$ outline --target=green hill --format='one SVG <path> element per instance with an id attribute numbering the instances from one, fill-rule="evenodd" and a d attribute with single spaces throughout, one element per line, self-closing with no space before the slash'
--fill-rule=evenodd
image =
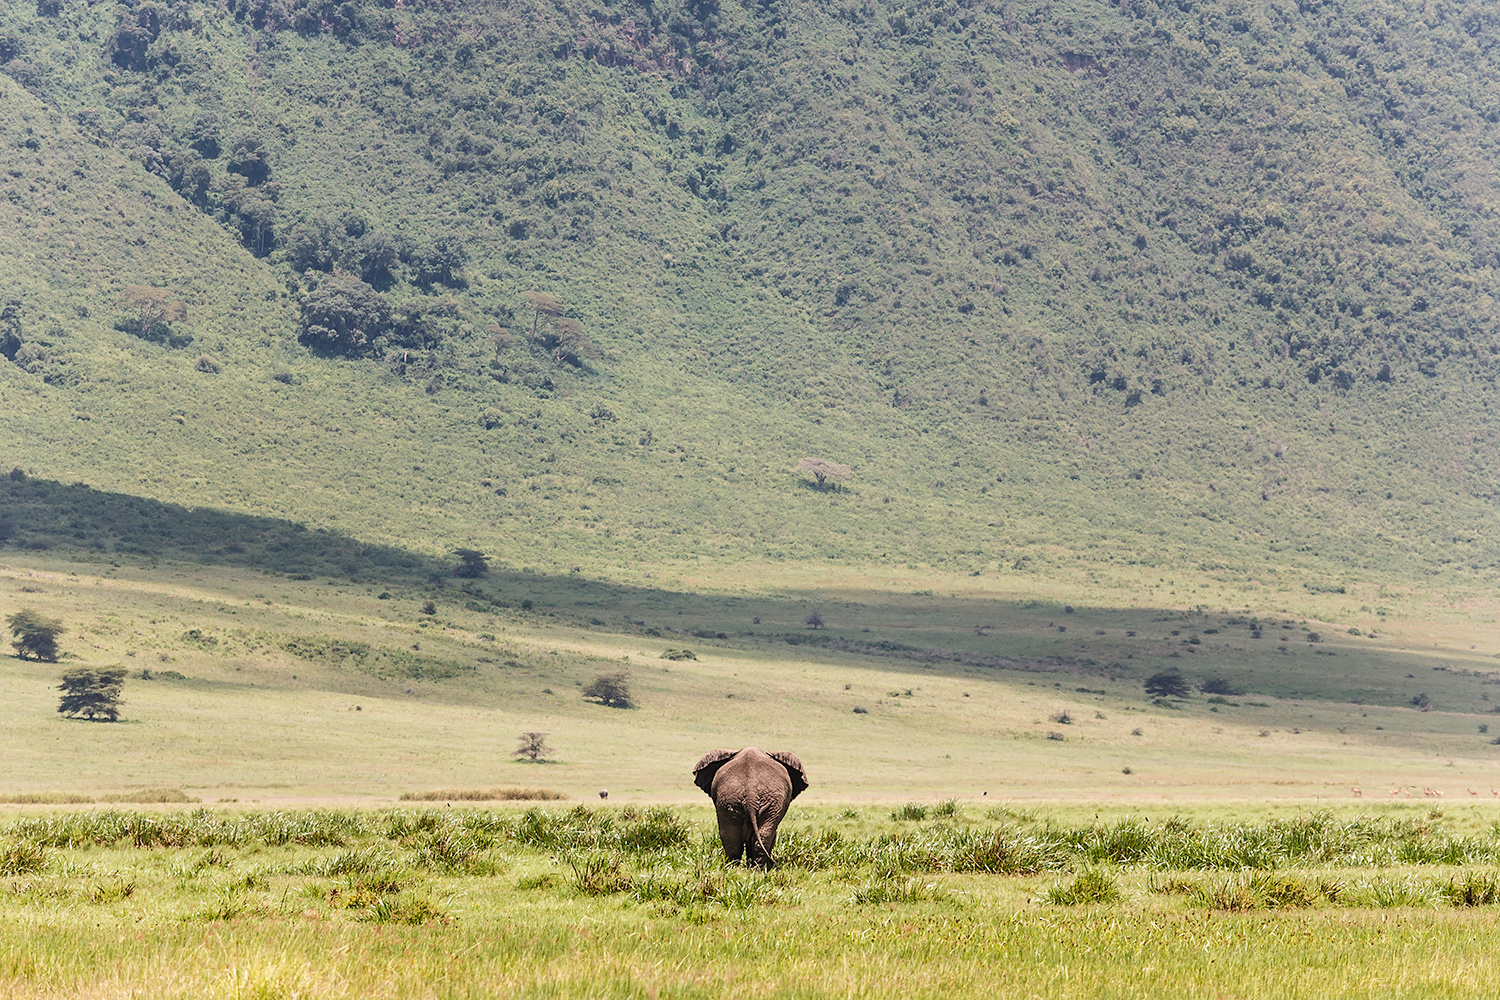
<path id="1" fill-rule="evenodd" d="M 519 564 L 590 570 L 684 560 L 910 562 L 963 571 L 1132 577 L 1158 567 L 1277 588 L 1313 580 L 1491 580 L 1500 474 L 1490 408 L 1500 345 L 1493 317 L 1500 235 L 1492 151 L 1500 136 L 1499 24 L 1479 2 L 1414 13 L 1381 3 L 1014 3 L 1002 5 L 554 4 L 261 2 L 76 4 L 0 3 L 0 269 L 5 275 L 0 455 L 34 474 L 173 503 L 290 518 L 426 553 L 469 544 Z M 186 318 L 153 326 L 121 297 L 145 285 L 184 303 Z M 806 454 L 849 464 L 854 477 L 836 492 L 816 490 L 793 467 Z M 16 531 L 14 543 L 64 544 Z"/>

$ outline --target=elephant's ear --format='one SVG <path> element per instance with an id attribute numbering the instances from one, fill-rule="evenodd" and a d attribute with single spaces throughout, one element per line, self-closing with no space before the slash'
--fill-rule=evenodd
<path id="1" fill-rule="evenodd" d="M 792 799 L 806 790 L 809 785 L 800 759 L 793 753 L 782 751 L 768 753 L 771 757 L 779 762 L 788 770 L 792 785 Z"/>
<path id="2" fill-rule="evenodd" d="M 715 749 L 704 755 L 694 767 L 694 783 L 707 794 L 712 794 L 711 789 L 713 780 L 720 767 L 735 755 L 737 751 L 722 749 Z"/>

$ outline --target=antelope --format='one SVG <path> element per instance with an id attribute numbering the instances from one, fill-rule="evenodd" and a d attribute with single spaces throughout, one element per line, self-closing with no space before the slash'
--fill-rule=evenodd
<path id="1" fill-rule="evenodd" d="M 1352 787 L 1351 792 L 1356 796 L 1362 796 L 1362 789 L 1358 787 Z"/>
<path id="2" fill-rule="evenodd" d="M 1468 793 L 1472 796 L 1478 796 L 1479 792 L 1471 788 L 1467 789 Z"/>

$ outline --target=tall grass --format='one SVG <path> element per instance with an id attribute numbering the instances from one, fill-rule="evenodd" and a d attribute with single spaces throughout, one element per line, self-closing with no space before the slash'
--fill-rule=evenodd
<path id="1" fill-rule="evenodd" d="M 776 852 L 780 864 L 805 871 L 865 869 L 886 875 L 941 873 L 1034 874 L 1103 865 L 1143 867 L 1155 871 L 1272 871 L 1295 868 L 1500 865 L 1500 834 L 1462 835 L 1437 825 L 1432 818 L 1337 817 L 1320 811 L 1295 818 L 1254 823 L 1196 824 L 1175 820 L 1154 824 L 1130 818 L 1113 823 L 1063 826 L 1047 821 L 967 820 L 953 816 L 918 823 L 902 818 L 860 837 L 828 826 L 785 827 Z M 718 849 L 712 823 L 690 821 L 671 808 L 592 808 L 580 805 L 566 810 L 529 809 L 524 812 L 401 808 L 372 812 L 326 809 L 232 814 L 201 808 L 181 813 L 147 813 L 101 809 L 21 817 L 0 828 L 0 835 L 14 843 L 62 849 L 110 845 L 142 849 L 197 847 L 297 846 L 354 850 L 375 839 L 394 843 L 425 869 L 460 871 L 505 843 L 575 857 L 588 853 L 653 863 L 674 858 L 683 863 Z"/>

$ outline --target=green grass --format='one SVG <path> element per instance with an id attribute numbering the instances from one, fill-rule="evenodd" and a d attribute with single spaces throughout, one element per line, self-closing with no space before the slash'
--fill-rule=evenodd
<path id="1" fill-rule="evenodd" d="M 752 982 L 769 995 L 990 996 L 1011 991 L 1083 990 L 1102 997 L 1185 995 L 1230 987 L 1243 996 L 1483 995 L 1493 984 L 1478 950 L 1497 919 L 1491 867 L 1363 863 L 1352 870 L 1303 851 L 1292 869 L 1156 875 L 1129 861 L 1105 871 L 1067 845 L 1084 842 L 1093 826 L 1045 809 L 1030 817 L 954 815 L 919 828 L 920 837 L 1025 829 L 1054 843 L 1072 877 L 957 872 L 925 855 L 890 856 L 890 839 L 911 833 L 882 806 L 845 810 L 798 808 L 788 822 L 807 840 L 853 848 L 822 866 L 793 862 L 767 873 L 723 865 L 709 811 L 624 808 L 266 812 L 201 809 L 191 813 L 53 813 L 0 825 L 8 870 L 0 911 L 10 929 L 0 947 L 5 989 L 20 998 L 67 990 L 106 995 L 132 989 L 162 996 L 426 994 L 436 987 L 452 995 L 709 996 Z M 1272 828 L 1220 807 L 1208 819 L 1151 823 L 1144 835 L 1157 841 Z M 1462 821 L 1431 821 L 1419 808 L 1381 807 L 1376 839 L 1398 841 L 1423 822 L 1432 838 L 1466 837 Z M 1347 809 L 1329 816 L 1289 815 L 1283 823 L 1339 828 L 1372 822 Z M 573 847 L 558 853 L 538 831 L 563 832 Z M 667 828 L 679 834 L 641 838 L 640 830 Z M 174 831 L 170 843 L 141 831 Z"/>

